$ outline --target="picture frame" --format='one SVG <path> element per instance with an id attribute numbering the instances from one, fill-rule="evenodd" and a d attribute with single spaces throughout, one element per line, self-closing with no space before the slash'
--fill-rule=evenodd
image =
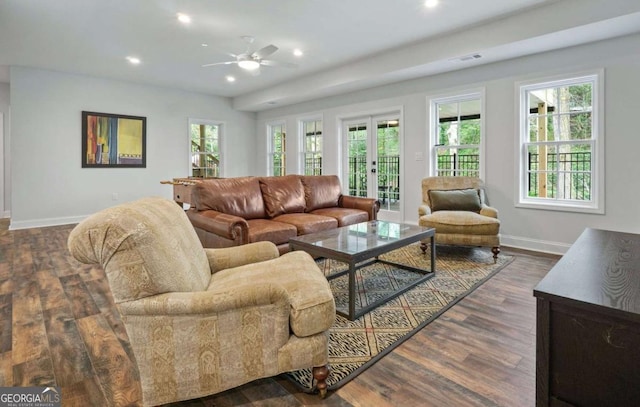
<path id="1" fill-rule="evenodd" d="M 117 114 L 82 111 L 82 168 L 146 168 L 146 117 Z"/>

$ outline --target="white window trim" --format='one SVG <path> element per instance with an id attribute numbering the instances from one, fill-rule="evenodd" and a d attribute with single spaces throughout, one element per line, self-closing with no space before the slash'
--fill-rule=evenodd
<path id="1" fill-rule="evenodd" d="M 191 162 L 192 164 L 191 139 L 191 127 L 193 124 L 216 125 L 219 127 L 219 131 L 218 138 L 220 155 L 219 174 L 220 177 L 224 177 L 225 172 L 225 158 L 226 154 L 224 141 L 226 128 L 226 123 L 223 121 L 208 119 L 203 119 L 189 118 L 188 121 L 187 135 L 188 139 L 188 151 L 189 157 L 187 163 L 188 163 L 187 172 L 191 177 L 192 172 Z"/>
<path id="2" fill-rule="evenodd" d="M 437 159 L 435 146 L 437 142 L 439 133 L 439 123 L 436 122 L 437 115 L 437 104 L 466 101 L 467 100 L 480 99 L 481 106 L 480 113 L 481 139 L 479 147 L 479 153 L 480 159 L 478 175 L 480 179 L 485 180 L 485 149 L 486 142 L 485 121 L 485 88 L 480 88 L 448 93 L 427 98 L 427 103 L 430 108 L 429 114 L 430 122 L 428 126 L 429 132 L 429 144 L 428 148 L 430 160 L 429 173 L 430 176 L 435 176 L 437 171 Z"/>
<path id="3" fill-rule="evenodd" d="M 273 160 L 274 150 L 272 134 L 272 128 L 278 126 L 283 127 L 285 134 L 285 141 L 288 133 L 286 120 L 282 119 L 280 120 L 274 120 L 267 123 L 266 122 L 267 145 L 267 176 L 274 176 Z M 286 167 L 287 152 L 286 147 L 283 153 L 283 161 L 285 165 L 285 176 L 286 174 Z"/>
<path id="4" fill-rule="evenodd" d="M 517 112 L 516 133 L 518 137 L 516 148 L 518 171 L 516 171 L 516 189 L 515 206 L 520 208 L 600 214 L 605 214 L 605 166 L 604 99 L 604 68 L 594 71 L 582 72 L 519 82 L 515 84 L 516 99 L 518 108 Z M 594 82 L 592 99 L 593 137 L 590 141 L 593 145 L 592 157 L 592 201 L 554 200 L 542 198 L 528 197 L 527 188 L 527 174 L 525 170 L 525 165 L 527 158 L 525 143 L 528 138 L 528 115 L 525 111 L 528 105 L 526 98 L 526 92 L 530 90 L 541 89 L 591 81 L 593 78 Z"/>
<path id="5" fill-rule="evenodd" d="M 305 155 L 307 152 L 305 149 L 306 144 L 305 141 L 305 135 L 304 124 L 311 121 L 320 121 L 322 124 L 322 136 L 323 140 L 322 144 L 322 148 L 320 151 L 321 156 L 324 163 L 324 142 L 325 130 L 324 132 L 325 125 L 322 114 L 317 115 L 307 116 L 298 118 L 298 136 L 299 156 L 299 160 L 298 164 L 299 168 L 299 173 L 304 175 L 305 167 Z"/>

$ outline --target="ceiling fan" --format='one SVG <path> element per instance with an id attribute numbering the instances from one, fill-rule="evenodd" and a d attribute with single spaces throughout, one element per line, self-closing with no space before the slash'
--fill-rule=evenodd
<path id="1" fill-rule="evenodd" d="M 277 66 L 296 67 L 296 64 L 288 63 L 283 63 L 271 60 L 263 59 L 279 50 L 275 45 L 269 45 L 251 53 L 250 48 L 255 39 L 254 37 L 248 36 L 243 36 L 242 39 L 248 43 L 246 51 L 240 54 L 229 54 L 236 60 L 213 63 L 202 65 L 202 67 L 207 67 L 219 65 L 225 65 L 236 64 L 241 68 L 250 72 L 256 75 L 260 73 L 259 69 L 261 65 L 270 66 Z"/>

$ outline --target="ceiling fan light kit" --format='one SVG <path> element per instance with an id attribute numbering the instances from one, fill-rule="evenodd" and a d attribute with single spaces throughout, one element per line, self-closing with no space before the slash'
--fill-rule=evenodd
<path id="1" fill-rule="evenodd" d="M 281 65 L 287 67 L 296 67 L 296 64 L 284 63 L 278 63 L 277 61 L 267 60 L 264 58 L 276 52 L 279 48 L 274 45 L 269 45 L 254 52 L 250 52 L 250 45 L 254 42 L 254 38 L 249 36 L 242 37 L 248 44 L 247 50 L 243 53 L 238 55 L 232 55 L 236 59 L 230 61 L 220 62 L 202 65 L 202 67 L 221 65 L 237 64 L 240 68 L 252 72 L 254 76 L 259 74 L 259 69 L 261 65 L 270 66 L 276 66 Z"/>
<path id="2" fill-rule="evenodd" d="M 238 66 L 243 69 L 250 70 L 254 70 L 259 68 L 260 67 L 260 63 L 259 62 L 252 59 L 246 59 L 242 60 L 238 60 Z"/>

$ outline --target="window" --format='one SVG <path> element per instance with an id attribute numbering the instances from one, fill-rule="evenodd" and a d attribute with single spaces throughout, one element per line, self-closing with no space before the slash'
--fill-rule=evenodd
<path id="1" fill-rule="evenodd" d="M 221 153 L 222 123 L 218 122 L 198 120 L 189 120 L 190 144 L 191 155 L 190 159 L 191 163 L 191 176 L 199 178 L 212 177 L 221 177 Z"/>
<path id="2" fill-rule="evenodd" d="M 585 76 L 525 85 L 520 85 L 520 191 L 519 202 L 520 206 L 545 207 L 551 209 L 597 212 L 603 213 L 602 199 L 598 194 L 599 181 L 603 178 L 596 170 L 604 167 L 599 144 L 599 99 L 599 74 Z"/>
<path id="3" fill-rule="evenodd" d="M 432 134 L 432 174 L 438 176 L 461 176 L 482 177 L 483 111 L 483 93 L 479 92 L 470 94 L 458 95 L 431 100 Z"/>
<path id="4" fill-rule="evenodd" d="M 301 121 L 302 147 L 302 155 L 304 175 L 322 175 L 322 121 L 318 119 L 314 120 L 305 120 Z"/>
<path id="5" fill-rule="evenodd" d="M 278 123 L 273 123 L 268 125 L 269 147 L 269 165 L 268 174 L 274 176 L 282 176 L 286 174 L 285 154 L 286 150 L 286 131 L 284 122 L 280 122 Z"/>

